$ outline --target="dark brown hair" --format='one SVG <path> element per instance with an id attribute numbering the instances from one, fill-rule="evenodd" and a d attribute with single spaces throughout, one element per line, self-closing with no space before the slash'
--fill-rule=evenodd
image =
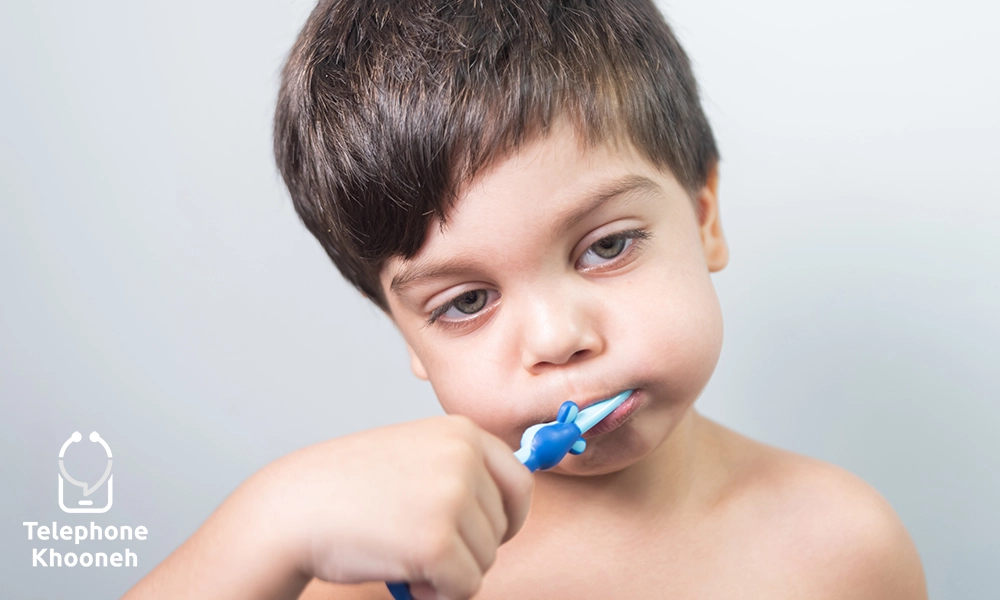
<path id="1" fill-rule="evenodd" d="M 704 184 L 719 155 L 701 105 L 688 58 L 651 0 L 321 0 L 309 17 L 284 65 L 274 124 L 274 147 L 277 163 L 300 217 L 347 279 L 386 313 L 390 311 L 378 277 L 387 259 L 398 254 L 408 260 L 419 251 L 432 218 L 445 223 L 460 185 L 537 135 L 545 135 L 556 116 L 569 116 L 584 140 L 591 144 L 613 139 L 630 141 L 655 166 L 669 170 L 692 195 Z"/>

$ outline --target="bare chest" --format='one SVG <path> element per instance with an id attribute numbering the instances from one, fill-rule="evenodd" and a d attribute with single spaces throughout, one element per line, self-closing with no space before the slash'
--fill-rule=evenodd
<path id="1" fill-rule="evenodd" d="M 476 600 L 497 600 L 511 598 L 551 598 L 556 599 L 621 598 L 640 599 L 687 598 L 793 598 L 809 592 L 804 578 L 789 561 L 778 559 L 769 540 L 737 531 L 727 533 L 711 530 L 688 530 L 659 535 L 652 531 L 633 536 L 621 536 L 613 543 L 581 543 L 580 539 L 550 537 L 528 546 L 532 539 L 513 547 L 516 538 L 500 549 L 496 563 L 487 574 Z"/>

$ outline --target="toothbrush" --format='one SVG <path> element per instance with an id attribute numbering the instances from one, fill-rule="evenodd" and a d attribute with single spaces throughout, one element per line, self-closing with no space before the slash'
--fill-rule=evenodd
<path id="1" fill-rule="evenodd" d="M 617 408 L 629 398 L 634 390 L 627 390 L 614 397 L 597 403 L 581 411 L 574 401 L 565 401 L 560 407 L 555 421 L 533 425 L 526 429 L 521 439 L 521 447 L 514 454 L 531 472 L 550 469 L 557 465 L 568 453 L 576 455 L 580 454 L 586 449 L 586 441 L 581 436 Z M 408 584 L 404 582 L 387 582 L 387 586 L 395 600 L 412 600 Z"/>

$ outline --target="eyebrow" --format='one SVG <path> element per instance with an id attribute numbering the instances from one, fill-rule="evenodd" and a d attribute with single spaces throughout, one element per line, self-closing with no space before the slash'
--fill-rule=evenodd
<path id="1" fill-rule="evenodd" d="M 561 236 L 578 224 L 589 215 L 610 201 L 638 191 L 649 192 L 658 192 L 662 189 L 656 182 L 645 176 L 632 174 L 603 183 L 587 194 L 583 202 L 555 218 L 554 236 Z M 403 269 L 393 277 L 390 288 L 393 293 L 399 296 L 418 281 L 471 271 L 480 263 L 466 259 L 458 259 L 444 263 L 415 263 Z"/>

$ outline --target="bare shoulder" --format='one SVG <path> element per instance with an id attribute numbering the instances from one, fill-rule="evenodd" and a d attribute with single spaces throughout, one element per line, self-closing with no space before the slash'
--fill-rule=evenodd
<path id="1" fill-rule="evenodd" d="M 376 582 L 346 585 L 327 582 L 314 577 L 300 595 L 298 600 L 392 600 L 392 596 L 384 583 Z"/>
<path id="2" fill-rule="evenodd" d="M 800 592 L 814 598 L 927 599 L 924 573 L 916 547 L 893 507 L 877 490 L 859 477 L 838 466 L 758 442 L 711 422 L 725 455 L 739 457 L 739 476 L 732 479 L 737 482 L 727 494 L 727 520 L 734 521 L 746 531 L 753 531 L 753 542 L 763 554 L 777 559 L 796 575 Z"/>

